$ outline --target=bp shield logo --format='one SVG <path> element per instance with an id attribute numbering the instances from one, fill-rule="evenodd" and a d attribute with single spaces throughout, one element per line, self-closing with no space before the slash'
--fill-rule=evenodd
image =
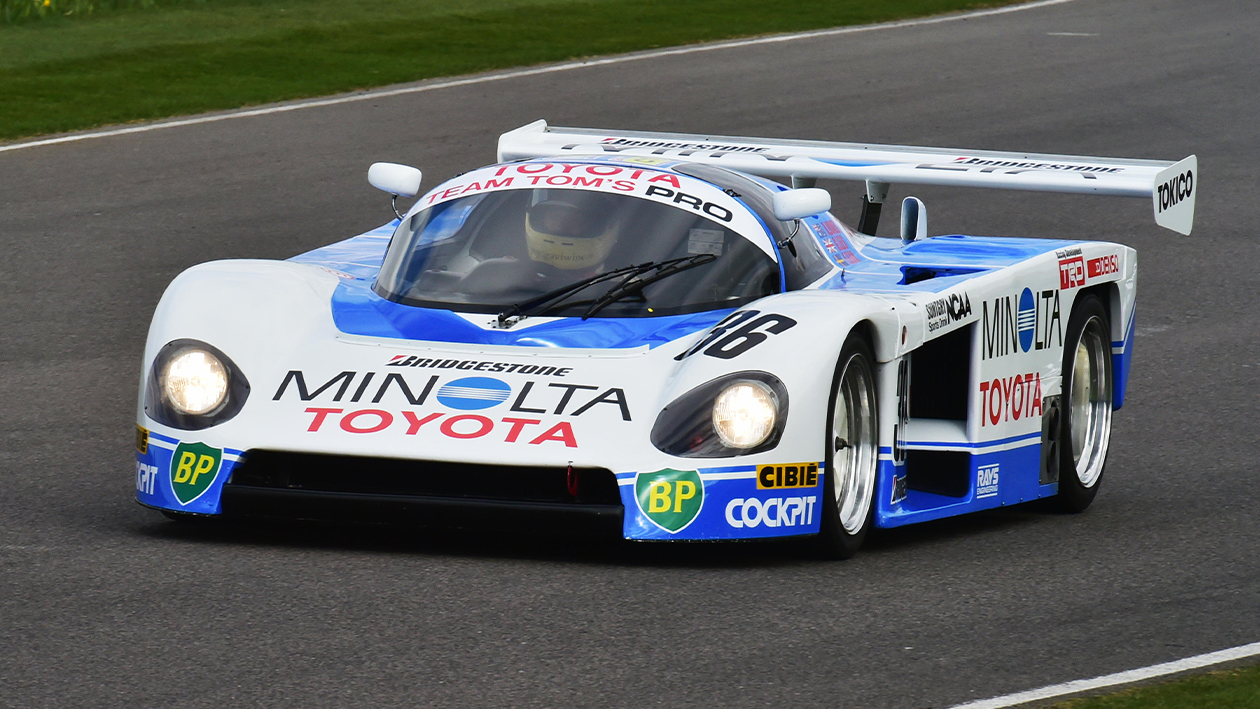
<path id="1" fill-rule="evenodd" d="M 187 505 L 202 495 L 216 478 L 221 466 L 223 450 L 211 447 L 203 443 L 179 443 L 172 456 L 170 465 L 172 489 L 175 496 L 182 505 Z"/>
<path id="2" fill-rule="evenodd" d="M 703 505 L 704 491 L 702 482 L 697 471 L 684 471 L 672 469 L 666 469 L 650 473 L 639 473 L 636 477 L 636 497 L 641 512 L 658 526 L 672 534 L 680 531 L 689 525 L 698 515 Z"/>

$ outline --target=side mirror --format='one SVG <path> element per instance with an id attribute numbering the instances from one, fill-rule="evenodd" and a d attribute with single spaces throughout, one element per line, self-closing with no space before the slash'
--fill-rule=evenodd
<path id="1" fill-rule="evenodd" d="M 901 229 L 901 239 L 903 243 L 908 244 L 914 241 L 927 238 L 927 219 L 925 203 L 915 197 L 906 197 L 902 204 Z"/>
<path id="2" fill-rule="evenodd" d="M 419 192 L 422 176 L 421 171 L 413 167 L 391 163 L 379 162 L 371 165 L 368 172 L 368 180 L 371 185 L 394 196 L 413 197 Z"/>
<path id="3" fill-rule="evenodd" d="M 775 217 L 781 221 L 789 221 L 819 214 L 828 211 L 831 207 L 831 196 L 826 190 L 818 188 L 803 188 L 777 192 L 772 196 L 772 204 Z"/>

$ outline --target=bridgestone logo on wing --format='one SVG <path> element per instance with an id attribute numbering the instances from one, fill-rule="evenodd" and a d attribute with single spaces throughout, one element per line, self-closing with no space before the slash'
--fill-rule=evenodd
<path id="1" fill-rule="evenodd" d="M 1093 165 L 1086 165 L 1059 163 L 1050 163 L 1004 160 L 991 160 L 963 157 L 965 158 L 957 158 L 955 162 L 959 164 L 979 166 L 983 167 L 1026 170 L 1049 170 L 1083 172 L 1112 173 L 1122 172 L 1124 168 Z"/>
<path id="2" fill-rule="evenodd" d="M 749 146 L 737 146 L 708 143 L 684 143 L 660 141 L 648 141 L 612 138 L 607 138 L 601 141 L 601 145 L 607 145 L 624 146 L 628 148 L 654 148 L 664 150 L 686 150 L 709 151 L 738 152 L 764 152 L 767 147 Z"/>

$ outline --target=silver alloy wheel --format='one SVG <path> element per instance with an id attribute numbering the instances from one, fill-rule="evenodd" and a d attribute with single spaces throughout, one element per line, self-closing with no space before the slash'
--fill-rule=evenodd
<path id="1" fill-rule="evenodd" d="M 839 383 L 836 397 L 828 459 L 832 463 L 833 486 L 839 519 L 845 532 L 852 535 L 860 531 L 866 520 L 873 495 L 878 457 L 873 376 L 865 357 L 855 353 L 846 361 Z"/>
<path id="2" fill-rule="evenodd" d="M 1082 486 L 1089 489 L 1097 482 L 1102 472 L 1108 448 L 1111 425 L 1112 405 L 1112 384 L 1109 378 L 1110 337 L 1103 319 L 1093 315 L 1086 322 L 1076 345 L 1068 404 L 1070 411 L 1071 448 L 1077 476 Z"/>

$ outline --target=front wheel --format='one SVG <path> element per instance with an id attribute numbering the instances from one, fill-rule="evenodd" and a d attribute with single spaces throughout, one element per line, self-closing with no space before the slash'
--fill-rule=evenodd
<path id="1" fill-rule="evenodd" d="M 878 412 L 874 373 L 874 358 L 870 347 L 857 332 L 849 334 L 842 349 L 833 379 L 826 425 L 824 488 L 819 545 L 821 553 L 828 558 L 847 559 L 856 553 L 873 522 L 878 460 Z"/>
<path id="2" fill-rule="evenodd" d="M 1108 313 L 1099 298 L 1091 293 L 1080 297 L 1074 307 L 1065 332 L 1063 368 L 1063 398 L 1060 435 L 1060 457 L 1059 490 L 1054 504 L 1063 511 L 1080 512 L 1089 507 L 1096 495 L 1104 470 L 1110 440 L 1113 394 L 1111 343 Z"/>

